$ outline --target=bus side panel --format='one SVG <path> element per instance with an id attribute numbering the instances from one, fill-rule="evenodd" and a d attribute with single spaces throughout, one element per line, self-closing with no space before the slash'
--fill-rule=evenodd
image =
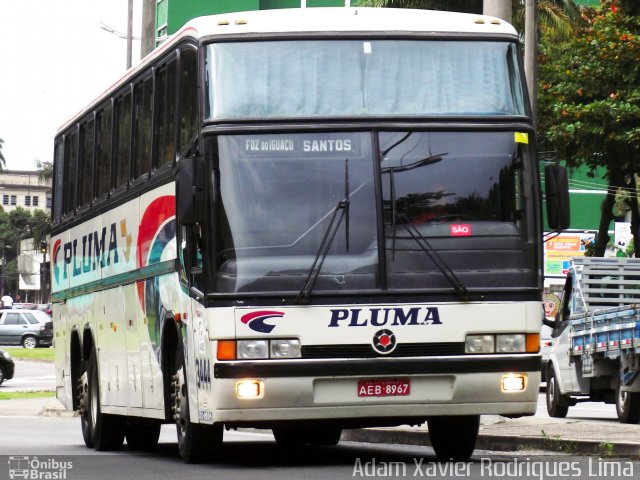
<path id="1" fill-rule="evenodd" d="M 53 294 L 69 288 L 69 266 L 71 255 L 71 250 L 72 246 L 69 242 L 69 232 L 67 231 L 61 234 L 53 236 L 50 243 L 51 247 L 50 257 L 51 259 L 51 290 Z M 65 251 L 67 256 L 67 261 L 65 261 Z"/>
<path id="2" fill-rule="evenodd" d="M 71 259 L 68 266 L 69 284 L 70 288 L 76 287 L 99 280 L 101 276 L 101 260 L 105 252 L 101 246 L 102 236 L 107 237 L 104 242 L 108 241 L 108 236 L 106 231 L 102 234 L 100 217 L 96 217 L 70 230 L 69 244 L 71 248 Z"/>
<path id="3" fill-rule="evenodd" d="M 55 324 L 54 329 L 55 367 L 56 365 L 56 397 L 65 407 L 69 411 L 73 410 L 73 405 L 71 380 L 70 351 L 70 328 L 67 321 L 65 305 L 61 303 L 54 303 L 52 306 L 52 315 Z"/>
<path id="4" fill-rule="evenodd" d="M 102 221 L 101 238 L 104 237 L 104 249 L 102 275 L 103 281 L 111 276 L 133 272 L 141 266 L 137 264 L 137 252 L 139 209 L 138 210 L 139 200 L 135 199 L 102 215 Z M 121 283 L 126 283 L 125 277 Z"/>
<path id="5" fill-rule="evenodd" d="M 122 286 L 124 311 L 123 326 L 126 333 L 126 355 L 127 377 L 128 399 L 128 407 L 143 407 L 142 381 L 141 356 L 141 341 L 139 331 L 139 325 L 142 321 L 143 317 L 140 302 L 138 295 L 137 283 Z"/>
<path id="6" fill-rule="evenodd" d="M 99 347 L 99 352 L 101 397 L 104 405 L 119 406 L 127 406 L 128 402 L 127 373 L 126 330 L 124 319 L 124 305 L 123 287 L 117 287 L 100 293 L 105 314 L 104 324 L 100 324 Z"/>

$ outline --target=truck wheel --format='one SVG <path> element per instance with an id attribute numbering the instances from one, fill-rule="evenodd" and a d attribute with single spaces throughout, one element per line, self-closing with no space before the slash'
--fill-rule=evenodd
<path id="1" fill-rule="evenodd" d="M 555 372 L 553 368 L 551 368 L 547 384 L 546 393 L 546 405 L 549 416 L 556 418 L 565 418 L 568 412 L 569 406 L 564 404 L 564 396 L 560 393 L 560 389 L 557 380 Z"/>
<path id="2" fill-rule="evenodd" d="M 618 418 L 621 423 L 627 423 L 636 424 L 640 419 L 640 392 L 624 392 L 621 388 L 621 382 L 618 381 L 616 392 L 616 409 Z"/>
<path id="3" fill-rule="evenodd" d="M 473 415 L 471 416 L 452 416 L 432 417 L 428 419 L 428 431 L 431 444 L 439 461 L 460 460 L 466 460 L 473 454 L 479 430 L 480 420 L 480 415 Z"/>

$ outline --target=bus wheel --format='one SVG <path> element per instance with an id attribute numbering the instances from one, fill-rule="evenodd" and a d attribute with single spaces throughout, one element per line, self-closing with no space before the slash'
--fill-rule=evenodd
<path id="1" fill-rule="evenodd" d="M 452 416 L 432 417 L 428 419 L 428 429 L 430 441 L 433 448 L 439 461 L 460 460 L 468 459 L 473 454 L 479 430 L 480 418 L 479 414 L 469 416 Z"/>
<path id="2" fill-rule="evenodd" d="M 77 392 L 79 392 L 78 397 L 78 402 L 79 406 L 78 411 L 80 417 L 82 433 L 85 444 L 88 448 L 93 448 L 93 425 L 90 421 L 89 417 L 90 413 L 89 414 L 88 376 L 86 370 L 78 380 Z"/>
<path id="3" fill-rule="evenodd" d="M 547 382 L 546 393 L 546 405 L 549 416 L 556 418 L 565 418 L 568 412 L 569 407 L 566 403 L 564 396 L 561 394 L 556 375 L 553 367 L 550 367 L 549 377 Z"/>
<path id="4" fill-rule="evenodd" d="M 101 413 L 99 384 L 97 362 L 95 350 L 92 350 L 87 372 L 88 380 L 87 397 L 86 395 L 85 404 L 87 428 L 91 436 L 91 442 L 97 451 L 117 450 L 121 448 L 124 440 L 124 420 L 122 416 L 105 414 Z M 83 435 L 85 430 L 83 427 Z"/>
<path id="5" fill-rule="evenodd" d="M 638 422 L 640 419 L 640 392 L 626 392 L 621 390 L 621 383 L 619 380 L 616 386 L 616 409 L 618 418 L 621 423 L 629 423 L 633 424 Z"/>
<path id="6" fill-rule="evenodd" d="M 293 427 L 274 427 L 272 432 L 277 444 L 284 447 L 298 447 L 310 443 L 310 436 L 305 429 Z"/>
<path id="7" fill-rule="evenodd" d="M 126 430 L 126 440 L 130 450 L 148 450 L 154 448 L 157 444 L 159 439 L 161 427 L 161 422 L 156 420 L 136 419 L 129 419 Z"/>
<path id="8" fill-rule="evenodd" d="M 172 407 L 173 418 L 176 422 L 177 430 L 178 444 L 180 455 L 186 463 L 197 463 L 212 459 L 222 443 L 223 435 L 222 424 L 212 426 L 192 423 L 190 419 L 188 390 L 186 379 L 182 342 L 179 340 L 175 357 L 174 374 L 171 379 L 172 393 L 171 398 L 173 402 Z"/>
<path id="9" fill-rule="evenodd" d="M 339 443 L 342 431 L 342 429 L 334 427 L 327 427 L 318 429 L 310 434 L 311 445 L 324 446 L 331 446 L 336 445 Z"/>

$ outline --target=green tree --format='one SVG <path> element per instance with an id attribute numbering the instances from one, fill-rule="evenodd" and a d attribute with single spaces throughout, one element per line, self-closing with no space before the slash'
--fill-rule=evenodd
<path id="1" fill-rule="evenodd" d="M 38 171 L 38 177 L 39 181 L 44 182 L 52 180 L 53 176 L 53 166 L 52 162 L 41 162 L 40 160 L 36 160 L 36 164 Z"/>
<path id="2" fill-rule="evenodd" d="M 538 84 L 539 138 L 556 149 L 569 166 L 587 165 L 593 173 L 598 166 L 606 166 L 609 192 L 602 206 L 598 239 L 595 248 L 595 256 L 602 256 L 609 240 L 608 229 L 612 218 L 616 192 L 620 189 L 627 189 L 632 213 L 632 230 L 635 240 L 636 256 L 640 257 L 639 219 L 636 184 L 633 177 L 640 169 L 640 16 L 628 14 L 638 12 L 634 2 L 604 0 L 599 8 L 584 10 L 586 26 L 565 42 L 553 42 L 543 38 L 539 56 L 540 62 Z"/>

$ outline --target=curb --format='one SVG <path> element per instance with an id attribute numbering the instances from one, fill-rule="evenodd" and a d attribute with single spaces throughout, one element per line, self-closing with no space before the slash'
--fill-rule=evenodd
<path id="1" fill-rule="evenodd" d="M 487 434 L 480 432 L 475 448 L 480 450 L 503 451 L 540 450 L 563 454 L 583 454 L 609 456 L 640 457 L 640 443 L 633 443 L 611 442 L 610 447 L 599 441 L 545 438 L 541 437 L 523 437 L 510 435 L 506 436 Z M 366 443 L 382 443 L 421 446 L 431 446 L 427 431 L 414 431 L 367 429 L 359 429 L 355 430 L 344 430 L 341 439 L 343 441 L 350 441 Z"/>

